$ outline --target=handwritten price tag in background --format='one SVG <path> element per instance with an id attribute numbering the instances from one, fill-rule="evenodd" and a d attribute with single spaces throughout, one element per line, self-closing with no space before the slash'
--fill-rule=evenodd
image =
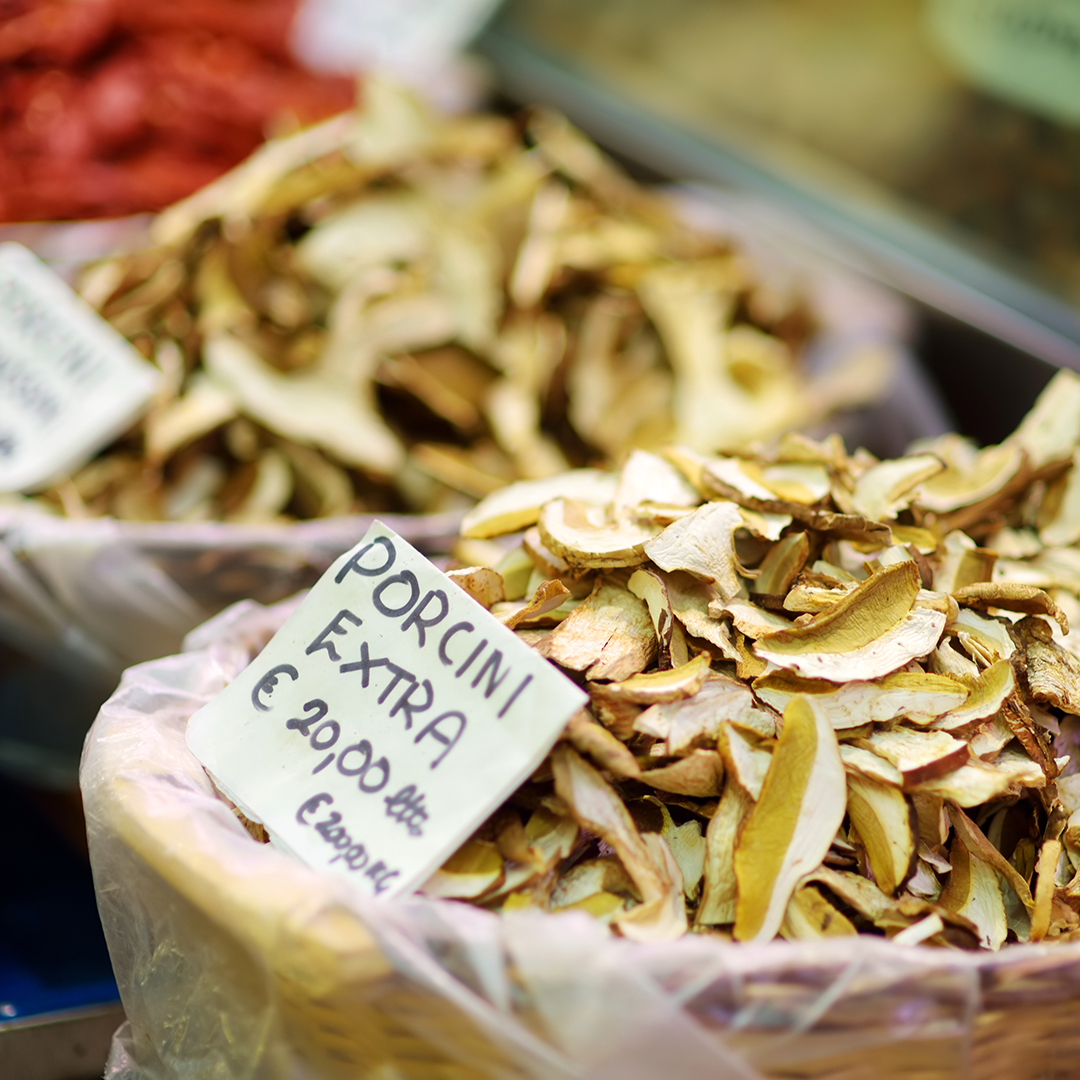
<path id="1" fill-rule="evenodd" d="M 226 794 L 252 819 L 263 822 L 273 842 L 313 866 L 339 873 L 374 895 L 392 895 L 419 886 L 541 762 L 572 714 L 584 704 L 587 695 L 389 529 L 377 522 L 355 548 L 338 559 L 253 663 L 189 721 L 186 743 Z"/>
<path id="2" fill-rule="evenodd" d="M 148 405 L 158 381 L 158 373 L 131 345 L 28 250 L 15 243 L 0 244 L 0 491 L 31 490 L 79 467 L 99 449 L 127 429 Z"/>

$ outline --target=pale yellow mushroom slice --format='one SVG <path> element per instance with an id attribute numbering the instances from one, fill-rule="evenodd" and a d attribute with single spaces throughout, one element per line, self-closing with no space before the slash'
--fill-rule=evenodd
<path id="1" fill-rule="evenodd" d="M 636 886 L 618 859 L 611 856 L 606 856 L 578 863 L 560 877 L 552 891 L 549 903 L 552 910 L 575 907 L 579 907 L 590 898 L 598 895 L 609 894 L 640 901 L 641 897 Z M 625 902 L 618 905 L 617 910 L 625 910 Z M 609 921 L 613 910 L 604 921 Z M 597 914 L 590 909 L 590 914 Z"/>
<path id="2" fill-rule="evenodd" d="M 520 481 L 507 486 L 485 498 L 475 507 L 468 511 L 462 521 L 461 532 L 464 537 L 484 539 L 519 531 L 537 523 L 542 506 L 554 499 L 571 498 L 583 503 L 604 506 L 612 501 L 617 484 L 617 475 L 593 469 L 581 469 L 538 480 Z"/>
<path id="3" fill-rule="evenodd" d="M 706 832 L 706 853 L 702 897 L 695 919 L 697 925 L 727 925 L 735 921 L 738 890 L 735 871 L 735 851 L 740 834 L 754 804 L 753 798 L 735 782 L 729 779 L 717 808 L 709 822 Z"/>
<path id="4" fill-rule="evenodd" d="M 1007 661 L 998 661 L 981 672 L 967 683 L 969 692 L 965 701 L 933 721 L 929 726 L 946 731 L 958 729 L 993 716 L 1000 711 L 1005 701 L 1014 691 L 1016 684 L 1012 665 Z"/>
<path id="5" fill-rule="evenodd" d="M 621 681 L 646 669 L 656 654 L 656 638 L 648 611 L 644 603 L 619 585 L 600 580 L 592 594 L 552 631 L 540 648 L 542 655 L 564 667 L 585 673 L 588 678 Z"/>
<path id="6" fill-rule="evenodd" d="M 255 353 L 234 337 L 223 335 L 205 340 L 203 348 L 204 364 L 213 378 L 231 392 L 247 415 L 279 434 L 299 442 L 318 446 L 344 463 L 391 476 L 404 462 L 403 448 L 371 404 L 366 403 L 360 393 L 317 372 L 302 372 L 292 375 L 278 373 L 263 363 Z"/>
<path id="7" fill-rule="evenodd" d="M 871 750 L 845 742 L 840 744 L 840 755 L 849 776 L 854 772 L 877 782 L 898 788 L 903 786 L 903 777 L 899 770 L 892 763 Z"/>
<path id="8" fill-rule="evenodd" d="M 634 517 L 640 509 L 649 506 L 677 507 L 691 509 L 701 504 L 701 496 L 677 468 L 663 457 L 636 448 L 631 454 L 619 474 L 619 479 L 613 502 L 616 520 L 626 520 Z"/>
<path id="9" fill-rule="evenodd" d="M 650 796 L 646 798 L 658 805 L 663 818 L 661 833 L 681 871 L 684 893 L 688 899 L 696 899 L 702 883 L 706 854 L 706 842 L 700 821 L 693 817 L 680 825 L 676 825 L 666 805 Z"/>
<path id="10" fill-rule="evenodd" d="M 887 521 L 909 506 L 916 498 L 918 486 L 942 471 L 944 467 L 939 458 L 931 454 L 922 454 L 893 460 L 883 461 L 868 468 L 857 478 L 851 500 L 855 511 L 873 521 Z"/>
<path id="11" fill-rule="evenodd" d="M 744 588 L 738 573 L 733 533 L 743 523 L 739 508 L 733 503 L 720 501 L 708 503 L 670 525 L 654 538 L 649 538 L 644 544 L 644 551 L 657 566 L 666 571 L 684 571 L 690 573 L 713 585 L 723 600 L 731 599 Z"/>
<path id="12" fill-rule="evenodd" d="M 818 614 L 830 610 L 848 593 L 855 589 L 860 583 L 856 580 L 837 580 L 830 575 L 812 570 L 801 573 L 784 598 L 783 606 L 786 611 L 804 614 Z"/>
<path id="13" fill-rule="evenodd" d="M 810 549 L 809 538 L 805 532 L 794 532 L 773 545 L 758 568 L 758 573 L 752 584 L 752 592 L 765 595 L 778 596 L 785 596 L 803 569 L 808 558 Z"/>
<path id="14" fill-rule="evenodd" d="M 626 680 L 609 684 L 606 691 L 609 698 L 647 706 L 678 701 L 694 696 L 703 686 L 710 673 L 710 658 L 704 653 L 677 668 L 634 675 Z"/>
<path id="15" fill-rule="evenodd" d="M 447 572 L 447 576 L 451 581 L 484 607 L 490 610 L 493 605 L 506 600 L 504 582 L 502 576 L 498 571 L 489 567 L 472 566 Z"/>
<path id="16" fill-rule="evenodd" d="M 933 609 L 915 608 L 907 613 L 896 627 L 862 647 L 843 652 L 809 652 L 801 654 L 774 651 L 766 638 L 760 639 L 753 646 L 753 653 L 761 659 L 791 670 L 805 677 L 839 683 L 862 678 L 878 678 L 897 670 L 911 661 L 926 656 L 935 648 L 945 627 L 946 615 Z"/>
<path id="17" fill-rule="evenodd" d="M 940 777 L 922 782 L 911 790 L 917 793 L 938 796 L 964 808 L 976 807 L 1001 797 L 1017 794 L 1025 787 L 1040 788 L 1045 786 L 1045 777 L 1039 766 L 1033 762 L 1009 758 L 1003 752 L 993 764 L 973 757 L 959 768 Z"/>
<path id="18" fill-rule="evenodd" d="M 432 247 L 433 205 L 418 192 L 396 190 L 391 192 L 368 192 L 362 199 L 324 217 L 300 239 L 293 249 L 293 265 L 337 294 L 360 274 L 382 266 L 403 265 L 420 260 L 429 255 Z"/>
<path id="19" fill-rule="evenodd" d="M 792 628 L 792 620 L 779 615 L 749 601 L 735 597 L 724 603 L 718 599 L 710 605 L 710 613 L 719 618 L 725 614 L 729 616 L 734 626 L 745 636 L 755 640 L 765 635 Z"/>
<path id="20" fill-rule="evenodd" d="M 857 935 L 857 930 L 848 918 L 826 899 L 810 884 L 798 888 L 791 897 L 780 928 L 780 936 L 790 941 L 819 940 L 833 937 Z"/>
<path id="21" fill-rule="evenodd" d="M 958 614 L 947 626 L 947 630 L 960 644 L 976 663 L 984 667 L 989 666 L 998 661 L 1010 658 L 1017 649 L 1006 625 L 993 617 L 982 615 L 970 609 L 961 608 Z"/>
<path id="22" fill-rule="evenodd" d="M 499 885 L 504 873 L 504 861 L 495 844 L 485 840 L 471 839 L 455 852 L 421 887 L 425 895 L 447 899 L 474 899 Z"/>
<path id="23" fill-rule="evenodd" d="M 1080 462 L 1080 449 L 1073 452 L 1071 468 L 1060 482 L 1060 489 L 1049 513 L 1044 510 L 1039 521 L 1039 538 L 1044 545 L 1051 547 L 1064 547 L 1074 544 L 1080 538 Z"/>
<path id="24" fill-rule="evenodd" d="M 882 723 L 901 717 L 925 724 L 962 706 L 970 692 L 964 685 L 944 676 L 918 673 L 897 672 L 874 682 L 855 681 L 839 685 L 827 682 L 810 681 L 781 670 L 754 680 L 754 691 L 757 697 L 781 712 L 795 695 L 808 694 L 837 730 L 857 728 L 867 723 Z"/>
<path id="25" fill-rule="evenodd" d="M 690 658 L 685 632 L 681 623 L 675 618 L 666 582 L 656 570 L 638 569 L 630 576 L 627 586 L 630 592 L 646 603 L 653 623 L 658 645 L 658 666 L 663 669 L 682 667 Z"/>
<path id="26" fill-rule="evenodd" d="M 943 908 L 960 914 L 976 925 L 982 946 L 995 951 L 1005 942 L 1008 928 L 1004 902 L 996 872 L 986 863 L 970 852 L 963 840 L 956 835 L 950 851 L 951 873 L 938 901 Z"/>
<path id="27" fill-rule="evenodd" d="M 977 452 L 968 460 L 962 463 L 947 462 L 947 468 L 920 484 L 914 500 L 918 505 L 936 513 L 941 514 L 978 503 L 995 495 L 1017 474 L 1023 462 L 1023 455 L 1019 446 L 1011 443 L 987 447 Z"/>
<path id="28" fill-rule="evenodd" d="M 698 740 L 716 739 L 724 722 L 738 723 L 767 737 L 774 735 L 776 726 L 772 715 L 757 707 L 751 690 L 740 680 L 713 672 L 696 694 L 687 699 L 653 706 L 640 714 L 633 723 L 633 729 L 666 740 L 668 754 L 678 754 Z"/>
<path id="29" fill-rule="evenodd" d="M 917 840 L 912 827 L 912 811 L 902 792 L 895 787 L 878 782 L 865 776 L 849 772 L 847 777 L 848 793 L 847 807 L 851 822 L 865 849 L 876 883 L 887 894 L 894 895 L 912 872 Z"/>
<path id="30" fill-rule="evenodd" d="M 818 503 L 829 495 L 831 487 L 831 479 L 827 468 L 820 464 L 805 462 L 800 463 L 786 462 L 761 467 L 758 474 L 763 485 L 771 491 L 777 498 L 809 506 Z"/>
<path id="31" fill-rule="evenodd" d="M 738 891 L 734 936 L 739 940 L 769 940 L 778 932 L 789 900 L 800 879 L 822 861 L 844 817 L 846 802 L 844 771 L 834 731 L 825 718 L 818 716 L 808 701 L 800 697 L 785 709 L 783 726 L 761 794 L 742 831 L 734 856 Z"/>
<path id="32" fill-rule="evenodd" d="M 757 644 L 773 654 L 842 653 L 862 648 L 898 626 L 909 613 L 920 590 L 920 580 L 917 566 L 911 561 L 888 567 L 875 574 L 846 594 L 831 608 L 802 625 L 794 625 L 763 637 Z"/>
<path id="33" fill-rule="evenodd" d="M 627 935 L 645 939 L 669 940 L 680 936 L 687 928 L 680 870 L 666 844 L 658 834 L 651 834 L 652 840 L 640 834 L 621 799 L 599 773 L 566 744 L 558 744 L 552 753 L 551 760 L 556 792 L 566 803 L 580 826 L 600 837 L 614 850 L 642 898 L 642 903 L 617 922 Z"/>
<path id="34" fill-rule="evenodd" d="M 945 811 L 949 820 L 969 851 L 974 853 L 1005 879 L 1027 911 L 1031 912 L 1034 906 L 1034 901 L 1027 881 L 962 809 L 954 805 L 945 805 Z"/>
<path id="35" fill-rule="evenodd" d="M 164 461 L 180 448 L 211 432 L 239 415 L 238 401 L 229 389 L 216 381 L 205 372 L 196 371 L 189 380 L 185 392 L 160 409 L 152 411 L 145 422 L 147 457 L 154 461 Z"/>
<path id="36" fill-rule="evenodd" d="M 1060 369 L 1039 395 L 1034 404 L 1015 431 L 1005 440 L 1006 444 L 1019 446 L 1026 454 L 1032 467 L 1038 468 L 1051 462 L 1069 460 L 1080 440 L 1080 377 L 1068 370 Z"/>
<path id="37" fill-rule="evenodd" d="M 571 499 L 559 498 L 547 503 L 540 512 L 538 526 L 543 544 L 554 554 L 562 558 L 575 570 L 607 569 L 637 566 L 646 561 L 645 545 L 660 531 L 659 526 L 642 522 L 628 522 L 617 524 L 611 521 L 606 508 L 582 503 Z"/>
<path id="38" fill-rule="evenodd" d="M 682 876 L 680 866 L 664 837 L 657 833 L 646 833 L 641 838 L 662 886 L 660 895 L 647 899 L 612 920 L 623 936 L 635 941 L 656 942 L 674 941 L 683 936 L 689 928 Z"/>
<path id="39" fill-rule="evenodd" d="M 772 750 L 735 724 L 728 722 L 721 725 L 717 745 L 729 775 L 733 776 L 743 790 L 755 801 L 759 800 L 773 757 Z"/>
<path id="40" fill-rule="evenodd" d="M 711 645 L 724 658 L 734 660 L 738 658 L 738 653 L 727 622 L 712 617 L 709 613 L 710 604 L 716 599 L 716 594 L 710 585 L 686 572 L 677 571 L 670 573 L 659 572 L 667 590 L 672 612 L 689 636 L 699 638 Z"/>

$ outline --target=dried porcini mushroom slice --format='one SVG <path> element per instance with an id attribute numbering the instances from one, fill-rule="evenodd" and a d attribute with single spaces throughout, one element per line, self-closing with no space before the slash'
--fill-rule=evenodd
<path id="1" fill-rule="evenodd" d="M 687 571 L 713 585 L 722 599 L 728 600 L 742 589 L 734 548 L 733 533 L 743 522 L 739 509 L 733 502 L 708 503 L 670 525 L 657 536 L 644 541 L 643 548 L 649 559 L 665 571 Z"/>
<path id="2" fill-rule="evenodd" d="M 540 480 L 518 481 L 491 494 L 466 513 L 461 526 L 462 535 L 471 538 L 488 538 L 518 531 L 536 523 L 543 505 L 557 498 L 572 498 L 587 504 L 601 505 L 610 501 L 616 488 L 618 478 L 598 470 L 583 469 Z"/>
<path id="3" fill-rule="evenodd" d="M 563 667 L 582 672 L 591 680 L 622 681 L 645 670 L 655 655 L 656 639 L 646 605 L 615 582 L 599 579 L 591 595 L 552 631 L 541 647 L 541 653 Z"/>
<path id="4" fill-rule="evenodd" d="M 612 523 L 605 509 L 568 499 L 555 499 L 545 505 L 540 514 L 538 526 L 543 544 L 554 554 L 562 558 L 574 569 L 608 569 L 636 566 L 646 561 L 644 545 L 657 534 L 657 526 L 636 522 Z"/>
<path id="5" fill-rule="evenodd" d="M 739 940 L 768 940 L 778 931 L 790 898 L 800 878 L 821 863 L 845 814 L 845 775 L 832 728 L 804 698 L 796 698 L 785 710 L 784 723 L 760 797 L 746 821 L 735 851 L 735 874 L 739 886 L 733 935 Z"/>

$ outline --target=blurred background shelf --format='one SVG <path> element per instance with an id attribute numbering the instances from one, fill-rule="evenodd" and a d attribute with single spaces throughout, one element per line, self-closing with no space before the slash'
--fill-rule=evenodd
<path id="1" fill-rule="evenodd" d="M 514 101 L 550 103 L 622 158 L 659 176 L 718 184 L 746 194 L 783 216 L 823 253 L 907 294 L 921 310 L 920 354 L 953 409 L 961 430 L 983 441 L 996 441 L 1013 428 L 1057 366 L 1080 368 L 1080 135 L 1072 119 L 983 84 L 952 55 L 936 25 L 966 5 L 958 0 L 888 0 L 869 6 L 853 0 L 677 0 L 672 6 L 605 0 L 585 5 L 563 0 L 511 0 L 487 28 L 476 46 L 495 68 L 500 89 Z M 1015 16 L 1011 0 L 993 0 L 985 18 Z"/>

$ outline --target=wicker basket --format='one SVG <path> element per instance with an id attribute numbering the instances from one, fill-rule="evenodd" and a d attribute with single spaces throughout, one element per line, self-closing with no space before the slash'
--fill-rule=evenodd
<path id="1" fill-rule="evenodd" d="M 1013 946 L 996 955 L 901 947 L 873 938 L 834 939 L 826 943 L 734 945 L 695 935 L 664 945 L 642 945 L 615 938 L 585 916 L 520 912 L 500 917 L 462 904 L 413 899 L 380 904 L 250 838 L 184 746 L 186 719 L 240 669 L 286 616 L 288 605 L 267 608 L 240 604 L 190 636 L 187 653 L 134 667 L 102 711 L 88 739 L 81 774 L 101 916 L 129 1021 L 114 1047 L 109 1080 L 172 1080 L 179 1077 L 461 1080 L 500 1077 L 593 1077 L 629 1080 L 666 1077 L 887 1078 L 1008 1080 L 1080 1077 L 1080 946 Z"/>

